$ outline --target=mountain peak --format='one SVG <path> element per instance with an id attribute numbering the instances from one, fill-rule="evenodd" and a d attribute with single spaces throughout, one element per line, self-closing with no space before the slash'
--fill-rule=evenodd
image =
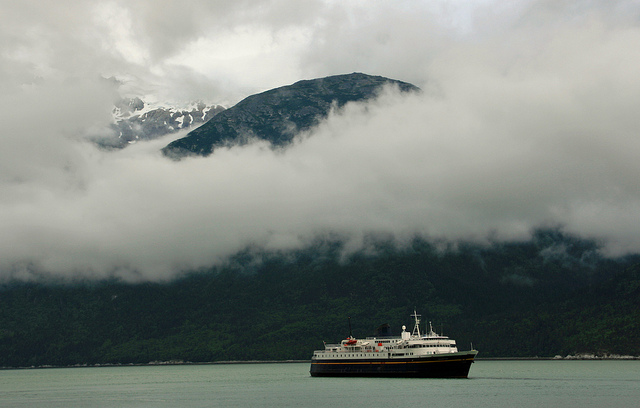
<path id="1" fill-rule="evenodd" d="M 215 116 L 209 121 L 191 132 L 186 136 L 171 143 L 162 150 L 164 154 L 175 159 L 189 155 L 210 155 L 216 147 L 232 144 L 242 144 L 250 137 L 269 141 L 274 146 L 287 146 L 298 132 L 306 130 L 316 125 L 327 116 L 331 108 L 335 103 L 339 108 L 349 102 L 366 100 L 375 97 L 384 85 L 394 85 L 404 92 L 419 91 L 418 87 L 408 83 L 379 76 L 373 76 L 360 73 L 353 73 L 308 80 L 302 80 L 290 85 L 273 89 L 247 97 L 234 106 Z"/>

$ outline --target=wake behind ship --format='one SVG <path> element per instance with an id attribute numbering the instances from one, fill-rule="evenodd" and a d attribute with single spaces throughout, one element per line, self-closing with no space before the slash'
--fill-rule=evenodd
<path id="1" fill-rule="evenodd" d="M 478 350 L 459 351 L 454 340 L 434 332 L 430 324 L 427 333 L 420 334 L 420 316 L 415 311 L 412 315 L 415 325 L 412 333 L 406 332 L 406 326 L 402 326 L 401 337 L 379 336 L 357 339 L 351 336 L 339 344 L 325 344 L 325 350 L 315 350 L 312 358 L 310 372 L 312 377 L 327 376 L 414 377 L 433 378 L 466 378 Z"/>

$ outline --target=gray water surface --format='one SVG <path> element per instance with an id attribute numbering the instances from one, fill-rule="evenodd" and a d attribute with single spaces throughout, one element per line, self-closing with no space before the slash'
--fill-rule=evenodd
<path id="1" fill-rule="evenodd" d="M 309 363 L 260 364 L 237 364 L 33 369 L 0 371 L 0 407 L 283 407 L 396 407 L 400 406 L 445 407 L 543 407 L 583 408 L 612 406 L 621 407 L 640 407 L 640 361 L 479 361 L 473 364 L 468 379 L 391 379 L 369 378 L 313 378 L 309 376 Z"/>

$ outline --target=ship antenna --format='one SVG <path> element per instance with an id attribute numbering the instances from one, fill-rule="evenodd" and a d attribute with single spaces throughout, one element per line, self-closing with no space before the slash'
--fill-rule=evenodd
<path id="1" fill-rule="evenodd" d="M 353 337 L 352 335 L 351 318 L 352 317 L 348 317 L 349 331 L 349 336 L 350 338 Z"/>

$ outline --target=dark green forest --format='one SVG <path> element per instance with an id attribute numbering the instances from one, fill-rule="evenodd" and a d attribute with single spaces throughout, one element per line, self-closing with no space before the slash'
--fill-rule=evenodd
<path id="1" fill-rule="evenodd" d="M 388 240 L 371 238 L 366 250 L 346 255 L 339 239 L 321 239 L 304 250 L 274 253 L 249 248 L 222 266 L 185 274 L 172 282 L 131 284 L 119 281 L 29 282 L 4 282 L 0 288 L 0 367 L 91 364 L 122 364 L 177 360 L 196 362 L 236 360 L 269 360 L 310 359 L 313 350 L 322 347 L 323 341 L 336 342 L 350 334 L 346 318 L 350 317 L 355 337 L 371 335 L 380 324 L 389 323 L 395 335 L 403 324 L 413 325 L 409 316 L 415 308 L 437 331 L 456 339 L 460 349 L 477 348 L 481 357 L 549 357 L 581 353 L 640 355 L 640 256 L 615 259 L 601 257 L 597 243 L 573 237 L 555 230 L 538 231 L 529 242 L 497 243 L 490 245 L 433 243 L 418 238 L 406 246 Z"/>

